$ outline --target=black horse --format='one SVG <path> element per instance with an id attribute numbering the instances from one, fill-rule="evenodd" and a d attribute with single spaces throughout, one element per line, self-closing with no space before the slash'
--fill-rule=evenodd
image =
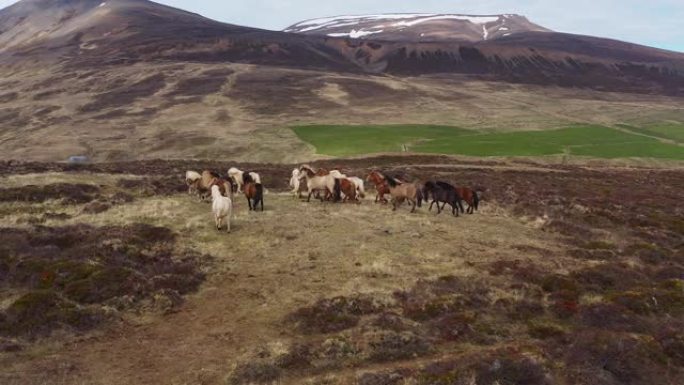
<path id="1" fill-rule="evenodd" d="M 450 204 L 452 208 L 452 214 L 455 216 L 459 216 L 459 209 L 464 210 L 461 202 L 461 198 L 453 186 L 445 182 L 435 182 L 429 181 L 424 184 L 423 191 L 423 195 L 426 202 L 432 199 L 429 209 L 431 211 L 433 204 L 437 203 L 438 214 L 440 213 L 446 204 Z M 440 209 L 439 203 L 444 203 Z"/>

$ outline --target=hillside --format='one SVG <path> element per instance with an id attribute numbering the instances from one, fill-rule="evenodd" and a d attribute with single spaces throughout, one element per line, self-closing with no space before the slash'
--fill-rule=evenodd
<path id="1" fill-rule="evenodd" d="M 24 0 L 0 12 L 0 159 L 62 160 L 73 154 L 85 154 L 96 160 L 229 156 L 235 159 L 269 161 L 294 161 L 314 157 L 313 148 L 298 139 L 288 126 L 307 124 L 441 124 L 471 129 L 503 131 L 552 129 L 575 123 L 607 125 L 624 124 L 643 130 L 650 124 L 666 121 L 676 125 L 684 121 L 680 105 L 684 93 L 683 54 L 599 38 L 530 30 L 481 41 L 381 41 L 269 31 L 221 23 L 191 13 L 142 0 Z"/>

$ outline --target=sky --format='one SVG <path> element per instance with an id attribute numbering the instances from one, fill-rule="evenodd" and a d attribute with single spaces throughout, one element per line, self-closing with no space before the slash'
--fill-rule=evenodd
<path id="1" fill-rule="evenodd" d="M 234 24 L 276 30 L 280 30 L 302 20 L 326 16 L 387 13 L 437 13 L 490 14 L 515 13 L 526 16 L 530 21 L 556 31 L 582 34 L 612 38 L 635 43 L 684 52 L 684 0 L 485 0 L 315 0 L 158 0 L 157 2 L 194 12 L 213 19 Z M 17 0 L 0 0 L 0 8 L 10 5 Z"/>

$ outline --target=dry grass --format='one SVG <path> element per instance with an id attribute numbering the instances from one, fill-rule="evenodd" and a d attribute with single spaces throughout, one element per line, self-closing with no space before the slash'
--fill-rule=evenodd
<path id="1" fill-rule="evenodd" d="M 156 63 L 104 68 L 95 76 L 85 76 L 85 71 L 34 74 L 20 73 L 3 74 L 9 82 L 18 81 L 24 86 L 4 103 L 0 115 L 6 118 L 6 129 L 0 128 L 1 157 L 5 159 L 64 160 L 70 155 L 85 154 L 98 161 L 126 160 L 133 158 L 211 158 L 266 162 L 301 162 L 315 157 L 313 149 L 298 139 L 288 127 L 307 124 L 441 124 L 486 131 L 541 130 L 563 127 L 576 123 L 612 126 L 622 123 L 639 126 L 667 121 L 682 122 L 681 98 L 613 93 L 478 81 L 455 75 L 411 77 L 369 76 L 235 64 L 200 64 L 192 63 L 165 65 Z"/>
<path id="2" fill-rule="evenodd" d="M 625 171 L 591 169 L 513 171 L 489 165 L 467 169 L 451 169 L 435 163 L 416 168 L 375 159 L 346 161 L 355 171 L 379 163 L 412 176 L 430 174 L 471 184 L 482 181 L 488 188 L 479 214 L 457 217 L 428 213 L 425 207 L 412 215 L 406 206 L 393 213 L 388 206 L 372 204 L 372 192 L 362 204 L 303 203 L 274 188 L 265 196 L 265 212 L 248 213 L 244 197 L 238 196 L 232 234 L 214 230 L 209 206 L 170 187 L 158 196 L 136 186 L 154 186 L 154 181 L 136 178 L 135 183 L 119 183 L 119 178 L 101 179 L 103 191 L 129 192 L 136 199 L 119 203 L 102 213 L 85 213 L 82 204 L 4 202 L 0 210 L 8 213 L 6 226 L 31 230 L 30 217 L 43 216 L 45 211 L 69 213 L 69 218 L 44 217 L 42 225 L 49 228 L 87 224 L 99 228 L 137 223 L 167 228 L 176 235 L 176 244 L 216 258 L 206 269 L 206 282 L 173 313 L 164 315 L 147 311 L 122 313 L 121 321 L 80 336 L 63 332 L 36 343 L 22 343 L 22 352 L 0 353 L 2 383 L 45 384 L 48 372 L 56 383 L 245 383 L 277 379 L 282 384 L 410 383 L 415 384 L 492 383 L 547 384 L 550 379 L 580 382 L 598 371 L 614 380 L 654 378 L 664 384 L 681 379 L 681 333 L 676 320 L 684 310 L 678 212 L 673 203 L 682 176 L 678 171 Z M 182 170 L 188 164 L 147 164 L 149 172 L 171 178 L 165 168 Z M 24 293 L 0 288 L 3 308 Z M 275 177 L 288 168 L 262 166 L 278 188 L 285 183 Z M 51 174 L 52 183 L 79 181 L 68 174 Z M 646 174 L 650 183 L 667 180 L 657 191 L 642 183 Z M 102 165 L 119 171 L 124 165 Z"/>

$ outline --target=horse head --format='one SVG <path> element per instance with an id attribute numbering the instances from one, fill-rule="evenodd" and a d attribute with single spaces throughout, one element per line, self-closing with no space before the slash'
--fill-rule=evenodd
<path id="1" fill-rule="evenodd" d="M 299 172 L 304 174 L 304 176 L 312 177 L 316 174 L 310 166 L 306 165 L 302 165 L 299 169 Z"/>

